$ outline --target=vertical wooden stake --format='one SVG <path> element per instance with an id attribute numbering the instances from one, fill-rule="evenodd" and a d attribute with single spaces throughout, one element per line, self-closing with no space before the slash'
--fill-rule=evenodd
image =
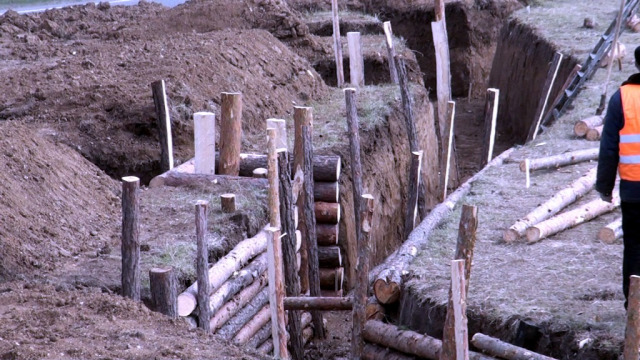
<path id="1" fill-rule="evenodd" d="M 221 204 L 221 208 L 222 212 L 227 213 L 232 213 L 236 211 L 236 198 L 235 194 L 222 194 L 221 196 L 220 194 Z"/>
<path id="2" fill-rule="evenodd" d="M 198 325 L 206 332 L 210 332 L 210 323 L 211 313 L 209 305 L 209 299 L 210 287 L 208 270 L 208 250 L 206 238 L 207 231 L 208 201 L 199 200 L 195 205 L 196 221 L 197 259 L 196 263 L 197 267 L 197 300 L 199 308 L 199 318 Z"/>
<path id="3" fill-rule="evenodd" d="M 215 122 L 215 114 L 208 112 L 199 112 L 194 114 L 194 135 L 195 157 L 195 173 L 200 174 L 215 174 L 215 141 L 216 137 Z"/>
<path id="4" fill-rule="evenodd" d="M 347 254 L 349 258 L 349 264 L 355 264 L 358 245 L 362 240 L 362 233 L 360 225 L 361 221 L 363 187 L 362 178 L 362 168 L 360 155 L 361 153 L 358 123 L 356 89 L 348 88 L 344 90 L 345 96 L 347 119 L 348 130 L 350 146 L 351 167 L 352 173 L 353 202 L 354 206 L 353 210 L 355 218 L 356 232 L 355 244 L 347 244 L 348 249 Z M 354 267 L 349 268 L 349 277 L 350 283 L 354 280 L 356 275 Z"/>
<path id="5" fill-rule="evenodd" d="M 159 139 L 161 150 L 161 158 L 160 163 L 161 171 L 164 172 L 171 170 L 173 167 L 173 156 L 172 139 L 170 115 L 167 102 L 166 92 L 166 88 L 164 80 L 161 80 L 151 83 L 153 99 L 157 116 L 157 125 L 159 132 Z"/>
<path id="6" fill-rule="evenodd" d="M 283 276 L 282 253 L 279 228 L 273 227 L 267 229 L 270 238 L 267 244 L 268 258 L 268 276 L 269 308 L 271 313 L 272 337 L 274 344 L 274 357 L 278 359 L 289 359 L 287 347 L 287 335 L 285 319 L 284 300 L 285 292 Z"/>
<path id="7" fill-rule="evenodd" d="M 177 309 L 177 281 L 174 269 L 170 266 L 165 268 L 152 268 L 149 270 L 150 286 L 151 297 L 154 310 L 172 318 L 177 318 L 178 314 Z"/>
<path id="8" fill-rule="evenodd" d="M 390 74 L 390 78 L 393 83 L 397 84 L 399 83 L 397 71 L 395 61 L 395 47 L 393 41 L 393 35 L 391 25 L 389 21 L 383 23 L 383 29 L 385 34 L 387 50 L 388 50 L 388 59 Z"/>
<path id="9" fill-rule="evenodd" d="M 409 177 L 409 181 L 407 203 L 407 209 L 405 215 L 404 239 L 407 239 L 409 235 L 414 228 L 417 214 L 418 200 L 418 194 L 420 182 L 421 163 L 423 152 L 421 151 L 414 151 L 412 153 Z"/>
<path id="10" fill-rule="evenodd" d="M 361 240 L 358 244 L 358 258 L 356 266 L 357 277 L 356 286 L 353 302 L 353 324 L 351 354 L 351 359 L 361 359 L 364 345 L 364 341 L 362 337 L 362 333 L 366 319 L 366 308 L 368 300 L 368 293 L 369 283 L 368 279 L 369 269 L 370 245 L 370 236 L 374 206 L 374 197 L 369 194 L 362 195 L 362 201 L 365 205 L 361 215 L 362 222 L 358 225 L 361 229 L 362 236 Z M 338 276 L 336 274 L 336 284 L 338 280 Z"/>
<path id="11" fill-rule="evenodd" d="M 625 335 L 624 353 L 623 358 L 626 359 L 638 359 L 639 355 L 640 339 L 640 277 L 633 274 L 630 278 L 630 288 L 628 298 L 627 321 Z"/>
<path id="12" fill-rule="evenodd" d="M 495 139 L 496 124 L 499 98 L 499 90 L 494 88 L 487 89 L 487 94 L 485 106 L 485 122 L 483 148 L 480 164 L 483 167 L 491 161 L 493 156 L 493 150 Z"/>
<path id="13" fill-rule="evenodd" d="M 434 3 L 434 7 L 435 21 L 441 21 L 445 20 L 445 1 L 443 0 L 435 0 Z"/>
<path id="14" fill-rule="evenodd" d="M 454 136 L 455 109 L 455 102 L 449 100 L 448 104 L 449 130 L 447 148 L 446 161 L 445 168 L 443 192 L 443 201 L 446 199 L 447 195 L 449 178 L 450 174 Z M 457 178 L 459 172 L 455 171 L 456 175 L 454 176 Z"/>
<path id="15" fill-rule="evenodd" d="M 362 53 L 362 47 L 361 36 L 359 32 L 348 32 L 347 37 L 349 53 L 350 75 L 350 82 L 353 86 L 358 87 L 363 87 L 365 83 L 364 65 L 364 61 Z"/>
<path id="16" fill-rule="evenodd" d="M 313 119 L 313 109 L 309 107 L 294 107 L 294 164 L 292 171 L 294 174 L 299 170 L 304 170 L 304 156 L 302 144 L 302 126 L 308 126 L 312 127 Z M 297 228 L 300 229 L 302 236 L 302 245 L 300 251 L 301 261 L 299 274 L 300 278 L 301 293 L 306 293 L 309 289 L 308 258 L 308 254 L 304 216 L 298 216 L 299 223 Z M 297 207 L 298 211 L 303 211 L 304 203 L 304 190 L 297 197 Z M 336 4 L 337 0 L 333 0 Z"/>
<path id="17" fill-rule="evenodd" d="M 535 140 L 543 118 L 549 97 L 551 93 L 563 56 L 561 53 L 557 52 L 555 54 L 544 85 L 543 90 L 544 97 L 540 99 L 536 110 L 535 117 L 530 128 L 527 141 Z"/>
<path id="18" fill-rule="evenodd" d="M 220 136 L 219 149 L 220 155 L 218 172 L 222 175 L 227 175 L 238 176 L 240 167 L 240 158 L 242 134 L 242 93 L 231 93 L 223 92 L 221 95 L 221 113 Z M 213 138 L 215 142 L 215 132 Z"/>
<path id="19" fill-rule="evenodd" d="M 268 139 L 268 173 L 269 187 L 268 191 L 269 207 L 269 212 L 270 226 L 279 229 L 281 225 L 280 218 L 279 190 L 278 171 L 277 159 L 276 142 L 276 129 L 271 128 L 267 129 Z"/>
<path id="20" fill-rule="evenodd" d="M 338 0 L 332 0 L 332 9 L 333 31 L 333 45 L 336 65 L 337 83 L 337 87 L 340 87 L 344 86 L 344 78 L 343 57 L 340 30 L 339 17 Z"/>
<path id="21" fill-rule="evenodd" d="M 122 273 L 121 277 L 123 296 L 128 297 L 136 301 L 140 301 L 140 253 L 139 230 L 139 178 L 132 176 L 122 177 L 122 240 L 121 244 L 122 262 Z"/>
<path id="22" fill-rule="evenodd" d="M 288 148 L 287 140 L 286 123 L 284 119 L 267 119 L 267 129 L 272 128 L 276 129 L 276 150 L 283 149 L 287 150 Z"/>
<path id="23" fill-rule="evenodd" d="M 530 188 L 530 159 L 526 158 L 528 159 L 525 159 L 525 165 L 526 183 L 526 187 L 527 189 Z"/>
<path id="24" fill-rule="evenodd" d="M 456 360 L 469 360 L 468 335 L 468 331 L 466 309 L 466 292 L 465 269 L 465 260 L 453 260 L 451 264 L 453 305 L 455 324 L 455 328 Z"/>
<path id="25" fill-rule="evenodd" d="M 310 126 L 302 126 L 301 130 L 302 138 L 302 149 L 304 156 L 304 188 L 303 205 L 305 238 L 308 251 L 309 285 L 311 297 L 321 297 L 319 270 L 318 249 L 316 235 L 316 229 L 315 208 L 313 186 L 313 155 L 312 130 Z M 325 332 L 322 313 L 319 311 L 311 311 L 312 315 L 315 333 L 316 338 L 325 338 Z"/>

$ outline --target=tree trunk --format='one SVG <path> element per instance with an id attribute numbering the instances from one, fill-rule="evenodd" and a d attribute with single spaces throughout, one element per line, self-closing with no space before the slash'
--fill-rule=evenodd
<path id="1" fill-rule="evenodd" d="M 598 159 L 599 148 L 593 148 L 589 149 L 586 149 L 574 151 L 552 156 L 534 159 L 530 159 L 530 166 L 529 170 L 532 171 L 543 169 L 552 169 L 560 167 Z M 520 164 L 520 169 L 522 172 L 526 171 L 524 160 Z"/>
<path id="2" fill-rule="evenodd" d="M 592 189 L 595 185 L 597 168 L 594 168 L 575 181 L 568 187 L 557 193 L 548 200 L 534 209 L 523 218 L 520 219 L 505 232 L 503 237 L 506 242 L 511 242 L 515 241 L 525 234 L 527 228 L 547 219 L 560 211 L 567 206 L 574 202 Z"/>
<path id="3" fill-rule="evenodd" d="M 337 268 L 330 268 L 332 269 L 324 268 L 320 268 L 320 277 L 321 287 L 325 289 L 330 289 L 336 291 L 341 289 L 343 280 L 344 272 L 344 267 L 339 267 Z"/>
<path id="4" fill-rule="evenodd" d="M 406 355 L 402 353 L 386 348 L 375 345 L 374 344 L 366 343 L 363 348 L 362 359 L 365 360 L 415 360 L 415 357 Z"/>
<path id="5" fill-rule="evenodd" d="M 341 173 L 341 161 L 340 156 L 334 155 L 318 155 L 313 157 L 314 181 L 323 182 L 334 182 L 338 181 Z M 253 173 L 253 170 L 257 168 L 267 168 L 267 156 L 259 154 L 240 154 L 240 176 L 252 177 Z M 292 170 L 292 174 L 295 174 L 294 159 L 289 159 L 289 164 Z"/>
<path id="6" fill-rule="evenodd" d="M 361 223 L 357 224 L 361 227 L 361 231 L 362 237 L 358 243 L 358 256 L 356 266 L 356 285 L 353 297 L 353 313 L 352 311 L 353 324 L 351 348 L 351 355 L 352 359 L 361 359 L 363 350 L 364 342 L 362 335 L 362 331 L 367 320 L 366 315 L 366 309 L 369 287 L 368 280 L 370 253 L 370 235 L 372 228 L 372 221 L 374 209 L 374 197 L 368 193 L 362 196 L 363 207 L 361 209 Z"/>
<path id="7" fill-rule="evenodd" d="M 210 321 L 211 331 L 215 333 L 219 329 L 249 304 L 252 300 L 256 298 L 264 288 L 267 282 L 267 278 L 266 274 L 262 274 L 262 276 L 235 296 L 221 307 L 213 316 Z"/>
<path id="8" fill-rule="evenodd" d="M 242 134 L 242 93 L 227 93 L 223 92 L 221 95 L 221 115 L 219 145 L 220 153 L 219 159 L 218 174 L 227 175 L 238 176 L 240 171 L 240 157 Z"/>
<path id="9" fill-rule="evenodd" d="M 598 234 L 598 239 L 607 244 L 612 244 L 623 236 L 622 227 L 622 219 L 621 217 L 610 223 L 601 229 Z"/>
<path id="10" fill-rule="evenodd" d="M 531 351 L 499 340 L 480 333 L 476 333 L 471 340 L 472 344 L 477 348 L 493 356 L 509 360 L 554 360 L 553 358 L 538 354 Z"/>
<path id="11" fill-rule="evenodd" d="M 279 359 L 289 359 L 287 344 L 286 316 L 284 306 L 285 291 L 284 276 L 280 235 L 280 228 L 271 228 L 266 229 L 270 234 L 268 245 L 269 269 L 268 267 L 269 279 L 269 284 L 268 288 L 269 294 L 270 313 L 272 324 L 272 336 L 274 343 L 274 356 Z"/>
<path id="12" fill-rule="evenodd" d="M 603 116 L 595 115 L 579 121 L 574 125 L 574 134 L 579 137 L 582 137 L 586 135 L 590 129 L 592 129 L 603 124 Z"/>
<path id="13" fill-rule="evenodd" d="M 196 211 L 196 234 L 197 244 L 196 261 L 197 279 L 200 285 L 197 290 L 197 300 L 199 307 L 198 320 L 198 324 L 206 333 L 210 332 L 210 326 L 211 310 L 209 306 L 210 282 L 209 280 L 208 249 L 206 237 L 207 233 L 208 205 L 207 201 L 201 200 L 196 203 L 195 209 Z"/>
<path id="14" fill-rule="evenodd" d="M 339 224 L 317 224 L 317 242 L 319 246 L 329 246 L 338 244 L 339 234 Z"/>
<path id="15" fill-rule="evenodd" d="M 377 300 L 382 304 L 394 304 L 399 298 L 403 281 L 401 275 L 402 268 L 401 270 L 402 263 L 395 264 L 389 264 L 389 266 L 380 273 L 374 283 L 373 288 L 374 294 Z"/>
<path id="16" fill-rule="evenodd" d="M 177 318 L 177 281 L 174 269 L 170 266 L 165 268 L 151 268 L 149 272 L 151 298 L 154 310 L 173 318 Z"/>
<path id="17" fill-rule="evenodd" d="M 284 306 L 286 310 L 318 310 L 327 311 L 350 310 L 353 308 L 353 302 L 352 298 L 324 297 L 288 297 L 284 299 Z"/>
<path id="18" fill-rule="evenodd" d="M 240 269 L 252 258 L 266 250 L 267 244 L 267 235 L 266 231 L 262 230 L 252 238 L 244 240 L 237 244 L 234 249 L 221 259 L 209 269 L 209 279 L 210 291 L 215 291 L 236 271 Z M 178 297 L 178 314 L 181 316 L 188 316 L 196 308 L 196 295 L 198 287 L 197 282 L 189 287 L 182 293 Z"/>
<path id="19" fill-rule="evenodd" d="M 640 277 L 633 274 L 630 278 L 630 284 L 628 300 L 627 322 L 626 325 L 624 349 L 624 359 L 637 359 L 639 355 L 640 339 Z"/>
<path id="20" fill-rule="evenodd" d="M 140 301 L 140 252 L 139 229 L 139 180 L 136 176 L 122 177 L 122 230 L 121 247 L 122 261 L 121 280 L 123 296 L 128 297 L 136 301 Z"/>
<path id="21" fill-rule="evenodd" d="M 339 182 L 322 182 L 314 181 L 314 197 L 316 202 L 339 203 Z"/>
<path id="22" fill-rule="evenodd" d="M 270 226 L 278 229 L 279 231 L 281 225 L 280 214 L 280 203 L 279 188 L 280 186 L 278 176 L 278 158 L 276 146 L 276 129 L 271 128 L 267 129 L 268 139 L 268 178 L 269 182 L 268 193 L 269 221 Z"/>
<path id="23" fill-rule="evenodd" d="M 197 174 L 177 171 L 178 167 L 171 171 L 154 177 L 149 184 L 149 188 L 155 188 L 163 186 L 180 187 L 197 185 L 206 187 L 207 186 L 233 185 L 237 186 L 241 184 L 249 184 L 265 186 L 266 187 L 268 183 L 266 179 L 266 169 L 261 169 L 265 171 L 265 176 L 260 178 L 240 177 L 227 176 L 208 174 Z"/>
<path id="24" fill-rule="evenodd" d="M 234 316 L 225 323 L 216 333 L 219 336 L 226 340 L 232 339 L 239 331 L 243 327 L 260 311 L 269 303 L 268 289 L 265 287 L 243 308 Z"/>
<path id="25" fill-rule="evenodd" d="M 590 220 L 598 216 L 616 209 L 620 204 L 620 200 L 616 196 L 611 203 L 605 202 L 599 199 L 590 202 L 576 209 L 561 214 L 530 227 L 526 232 L 527 239 L 529 243 L 533 243 L 552 235 Z"/>
<path id="26" fill-rule="evenodd" d="M 295 132 L 294 145 L 294 160 L 292 168 L 292 174 L 300 174 L 300 171 L 304 171 L 304 160 L 302 126 L 312 126 L 313 119 L 312 108 L 306 107 L 294 107 L 294 128 Z M 301 293 L 307 292 L 309 288 L 309 273 L 307 239 L 307 234 L 304 216 L 299 216 L 299 221 L 298 228 L 301 232 L 302 241 L 300 251 L 299 251 L 301 260 L 299 273 Z M 300 191 L 297 197 L 296 207 L 300 213 L 303 213 L 304 205 L 304 191 Z M 337 12 L 337 3 L 336 10 Z"/>
<path id="27" fill-rule="evenodd" d="M 385 35 L 388 56 L 387 59 L 389 66 L 390 74 L 390 78 L 393 83 L 397 84 L 399 83 L 397 71 L 395 61 L 395 54 L 396 56 L 395 47 L 393 41 L 393 36 L 392 29 L 390 21 L 383 22 L 383 28 Z"/>
<path id="28" fill-rule="evenodd" d="M 166 95 L 166 89 L 164 80 L 158 80 L 151 84 L 153 100 L 157 117 L 156 123 L 158 128 L 158 133 L 161 152 L 160 165 L 160 171 L 165 172 L 171 170 L 173 167 L 173 157 L 171 125 L 169 112 Z"/>
<path id="29" fill-rule="evenodd" d="M 343 56 L 341 39 L 340 32 L 338 0 L 332 0 L 332 11 L 333 33 L 333 45 L 336 67 L 337 83 L 337 87 L 341 88 L 344 84 Z"/>
<path id="30" fill-rule="evenodd" d="M 340 209 L 340 203 L 315 202 L 314 207 L 315 215 L 317 223 L 328 224 L 338 224 L 340 221 L 341 212 Z"/>
<path id="31" fill-rule="evenodd" d="M 244 346 L 270 319 L 270 312 L 269 305 L 267 304 L 251 318 L 249 320 L 238 332 L 233 339 L 232 343 L 238 346 Z"/>
<path id="32" fill-rule="evenodd" d="M 236 207 L 235 194 L 223 194 L 220 196 L 221 204 L 221 208 L 222 212 L 227 213 L 232 213 L 236 211 Z"/>
<path id="33" fill-rule="evenodd" d="M 599 141 L 601 137 L 603 129 L 603 125 L 601 125 L 589 130 L 586 135 L 586 139 L 590 141 Z"/>
<path id="34" fill-rule="evenodd" d="M 337 246 L 317 246 L 317 257 L 320 265 L 324 268 L 333 268 L 342 266 L 342 257 L 340 248 Z"/>

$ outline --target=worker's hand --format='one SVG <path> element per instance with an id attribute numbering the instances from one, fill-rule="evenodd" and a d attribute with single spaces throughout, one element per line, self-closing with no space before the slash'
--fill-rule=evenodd
<path id="1" fill-rule="evenodd" d="M 610 194 L 599 193 L 601 200 L 606 202 L 611 203 L 612 201 L 612 195 Z"/>

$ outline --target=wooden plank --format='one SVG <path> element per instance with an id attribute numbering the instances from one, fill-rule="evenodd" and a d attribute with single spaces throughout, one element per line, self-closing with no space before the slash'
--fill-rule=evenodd
<path id="1" fill-rule="evenodd" d="M 132 176 L 122 177 L 122 239 L 121 243 L 122 263 L 122 268 L 121 279 L 123 296 L 128 297 L 136 301 L 140 301 L 140 252 L 139 229 L 139 178 Z"/>
<path id="2" fill-rule="evenodd" d="M 272 119 L 267 119 L 266 123 L 267 129 L 272 128 L 276 129 L 276 149 L 278 150 L 283 149 L 288 150 L 287 140 L 286 121 L 283 119 L 278 119 L 270 118 Z"/>
<path id="3" fill-rule="evenodd" d="M 240 169 L 240 158 L 242 134 L 242 93 L 229 93 L 223 92 L 221 95 L 221 111 L 220 138 L 219 142 L 220 154 L 218 173 L 222 175 L 227 175 L 238 176 Z"/>
<path id="4" fill-rule="evenodd" d="M 278 169 L 276 143 L 277 131 L 273 128 L 267 128 L 268 140 L 268 177 L 269 183 L 268 194 L 269 214 L 270 226 L 280 229 L 281 225 L 280 214 Z"/>
<path id="5" fill-rule="evenodd" d="M 444 15 L 444 4 L 442 4 L 442 14 L 441 12 L 442 19 L 431 23 L 436 59 L 436 83 L 437 105 L 437 118 L 441 141 L 438 149 L 440 170 L 441 174 L 445 173 L 446 164 L 444 163 L 447 152 L 449 140 L 448 133 L 451 127 L 447 115 L 448 103 L 451 99 L 451 84 L 450 59 L 447 30 Z"/>
<path id="6" fill-rule="evenodd" d="M 445 134 L 448 134 L 448 140 L 446 145 L 447 153 L 446 151 L 445 169 L 444 176 L 441 180 L 443 192 L 443 201 L 447 196 L 450 178 L 453 186 L 455 187 L 459 182 L 459 173 L 457 163 L 457 158 L 453 144 L 454 144 L 455 114 L 455 102 L 449 101 L 447 104 L 447 113 L 449 129 Z"/>
<path id="7" fill-rule="evenodd" d="M 215 120 L 215 114 L 208 112 L 198 112 L 194 114 L 194 142 L 195 152 L 194 173 L 199 174 L 215 174 L 215 141 L 216 137 Z"/>
<path id="8" fill-rule="evenodd" d="M 423 151 L 412 151 L 410 170 L 409 173 L 409 181 L 407 201 L 405 216 L 404 233 L 404 239 L 408 238 L 409 235 L 415 226 L 418 211 L 418 200 L 420 184 L 420 178 L 422 157 Z"/>

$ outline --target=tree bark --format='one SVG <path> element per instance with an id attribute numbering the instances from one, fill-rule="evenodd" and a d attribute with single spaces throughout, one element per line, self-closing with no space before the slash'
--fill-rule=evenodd
<path id="1" fill-rule="evenodd" d="M 268 196 L 269 214 L 270 226 L 279 229 L 281 228 L 279 189 L 280 186 L 278 178 L 278 169 L 276 143 L 276 130 L 272 128 L 267 129 L 268 139 L 268 179 L 269 181 Z"/>
<path id="2" fill-rule="evenodd" d="M 590 220 L 602 214 L 615 210 L 620 204 L 620 199 L 616 197 L 611 203 L 605 202 L 599 199 L 590 202 L 576 209 L 561 214 L 537 224 L 527 229 L 526 234 L 528 242 L 533 243 L 552 235 Z"/>
<path id="3" fill-rule="evenodd" d="M 211 319 L 210 322 L 211 331 L 215 333 L 219 329 L 249 304 L 264 288 L 267 282 L 267 278 L 266 274 L 262 274 L 256 281 L 244 289 L 221 307 L 214 315 Z"/>
<path id="4" fill-rule="evenodd" d="M 586 135 L 586 139 L 589 141 L 599 141 L 601 137 L 603 129 L 603 124 L 592 129 L 589 129 Z"/>
<path id="5" fill-rule="evenodd" d="M 242 93 L 229 93 L 223 92 L 221 95 L 221 116 L 219 146 L 220 151 L 218 173 L 222 175 L 227 175 L 238 176 L 240 171 L 240 158 L 242 134 Z"/>
<path id="6" fill-rule="evenodd" d="M 314 181 L 314 197 L 316 202 L 339 203 L 339 182 L 322 182 Z"/>
<path id="7" fill-rule="evenodd" d="M 603 124 L 603 117 L 598 115 L 594 115 L 576 122 L 574 126 L 574 134 L 579 137 L 586 136 L 589 130 L 594 128 Z"/>
<path id="8" fill-rule="evenodd" d="M 287 344 L 287 335 L 284 304 L 285 292 L 284 276 L 282 256 L 282 247 L 280 237 L 280 228 L 274 228 L 272 227 L 266 230 L 270 233 L 270 238 L 268 244 L 268 250 L 269 264 L 268 268 L 269 278 L 269 284 L 268 288 L 269 294 L 269 299 L 272 327 L 272 336 L 274 343 L 274 357 L 281 359 L 289 359 Z"/>
<path id="9" fill-rule="evenodd" d="M 165 268 L 151 268 L 149 272 L 151 298 L 154 310 L 159 312 L 172 318 L 177 318 L 177 281 L 174 269 L 170 266 Z"/>
<path id="10" fill-rule="evenodd" d="M 610 223 L 601 229 L 598 234 L 598 239 L 603 242 L 607 244 L 612 244 L 623 236 L 622 227 L 622 219 L 621 217 Z"/>
<path id="11" fill-rule="evenodd" d="M 531 211 L 525 217 L 518 220 L 504 233 L 503 238 L 506 242 L 512 242 L 517 240 L 523 235 L 529 227 L 549 218 L 570 204 L 574 202 L 592 189 L 595 185 L 597 168 L 594 168 L 575 181 L 568 187 L 557 193 L 548 200 Z"/>
<path id="12" fill-rule="evenodd" d="M 317 246 L 317 257 L 320 265 L 324 268 L 333 268 L 342 266 L 342 256 L 340 247 L 336 246 Z"/>
<path id="13" fill-rule="evenodd" d="M 363 348 L 362 359 L 365 360 L 415 360 L 415 357 L 406 355 L 402 353 L 383 347 L 368 343 L 366 343 Z"/>
<path id="14" fill-rule="evenodd" d="M 409 183 L 406 210 L 405 214 L 404 235 L 404 239 L 408 238 L 409 235 L 415 226 L 417 214 L 420 179 L 422 156 L 423 151 L 412 151 L 411 162 L 409 174 Z"/>
<path id="15" fill-rule="evenodd" d="M 554 360 L 553 358 L 538 354 L 531 351 L 499 340 L 480 333 L 476 333 L 471 340 L 472 344 L 477 348 L 493 356 L 509 360 Z"/>
<path id="16" fill-rule="evenodd" d="M 128 297 L 136 301 L 140 301 L 140 252 L 139 229 L 139 179 L 135 176 L 122 177 L 122 238 L 121 242 L 122 266 L 121 279 L 123 296 Z"/>
<path id="17" fill-rule="evenodd" d="M 271 339 L 272 330 L 270 320 L 247 342 L 246 347 L 248 348 L 255 349 L 257 348 L 266 341 Z"/>
<path id="18" fill-rule="evenodd" d="M 340 203 L 332 203 L 320 202 L 316 201 L 314 204 L 314 208 L 316 220 L 317 223 L 328 224 L 339 224 L 341 215 Z"/>
<path id="19" fill-rule="evenodd" d="M 375 320 L 382 321 L 385 316 L 385 311 L 384 307 L 380 304 L 374 296 L 370 296 L 367 301 L 366 310 L 366 320 Z"/>
<path id="20" fill-rule="evenodd" d="M 267 235 L 266 231 L 262 230 L 252 238 L 244 240 L 237 244 L 234 249 L 221 259 L 209 269 L 209 281 L 210 291 L 215 291 L 236 271 L 240 269 L 252 258 L 265 251 L 267 246 Z M 178 297 L 178 312 L 180 316 L 188 316 L 196 308 L 196 301 L 195 297 L 198 289 L 198 283 L 196 282 L 189 287 L 182 293 Z"/>
<path id="21" fill-rule="evenodd" d="M 233 339 L 232 343 L 238 346 L 244 346 L 270 319 L 270 311 L 268 303 L 253 317 L 240 329 Z"/>
<path id="22" fill-rule="evenodd" d="M 364 65 L 364 61 L 362 53 L 362 46 L 361 37 L 359 32 L 348 32 L 347 37 L 349 54 L 350 74 L 350 81 L 351 85 L 359 88 L 364 87 L 365 82 Z"/>
<path id="23" fill-rule="evenodd" d="M 216 334 L 227 341 L 230 340 L 247 324 L 266 306 L 268 307 L 269 301 L 268 288 L 265 287 L 252 299 L 248 303 L 248 304 L 239 311 L 222 326 L 218 330 Z"/>
<path id="24" fill-rule="evenodd" d="M 487 91 L 484 115 L 484 132 L 482 152 L 481 153 L 480 166 L 483 167 L 493 159 L 493 151 L 495 139 L 495 134 L 496 124 L 499 102 L 499 89 L 489 88 Z"/>
<path id="25" fill-rule="evenodd" d="M 530 171 L 545 169 L 551 169 L 558 168 L 563 166 L 576 164 L 582 162 L 594 160 L 598 160 L 599 148 L 587 149 L 574 151 L 552 156 L 534 159 L 530 159 Z M 520 169 L 522 172 L 526 171 L 524 161 L 520 162 Z"/>
<path id="26" fill-rule="evenodd" d="M 383 22 L 383 28 L 385 35 L 388 56 L 387 60 L 389 65 L 390 75 L 391 82 L 398 84 L 399 81 L 396 67 L 395 60 L 394 61 L 396 55 L 395 48 L 393 41 L 393 36 L 392 29 L 390 21 Z"/>
<path id="27" fill-rule="evenodd" d="M 340 32 L 338 0 L 332 0 L 332 11 L 333 33 L 333 45 L 336 67 L 337 83 L 337 87 L 341 87 L 344 86 L 344 77 L 343 58 L 341 38 Z"/>
<path id="28" fill-rule="evenodd" d="M 627 321 L 626 325 L 624 349 L 624 359 L 637 359 L 639 355 L 640 339 L 640 277 L 633 274 L 630 278 L 630 286 L 628 300 Z"/>
<path id="29" fill-rule="evenodd" d="M 313 122 L 313 117 L 312 108 L 306 107 L 294 107 L 294 128 L 295 132 L 294 143 L 294 160 L 291 173 L 295 174 L 305 170 L 304 160 L 302 126 L 307 126 L 311 127 Z M 299 272 L 301 293 L 306 293 L 309 289 L 309 266 L 307 240 L 307 234 L 304 216 L 299 216 L 299 221 L 298 228 L 301 232 L 302 239 L 300 252 L 300 268 Z M 301 214 L 304 208 L 304 188 L 297 197 L 296 207 Z M 332 0 L 336 2 L 335 6 L 337 15 L 337 0 Z"/>
<path id="30" fill-rule="evenodd" d="M 344 267 L 339 267 L 337 268 L 320 268 L 320 275 L 321 287 L 324 289 L 328 289 L 336 291 L 342 289 L 342 285 L 344 273 Z"/>
<path id="31" fill-rule="evenodd" d="M 468 323 L 466 311 L 467 305 L 466 289 L 465 270 L 465 260 L 453 260 L 451 266 L 452 292 L 454 321 L 454 346 L 456 355 L 452 360 L 469 360 L 468 332 Z M 441 359 L 443 358 L 441 353 Z"/>
<path id="32" fill-rule="evenodd" d="M 227 213 L 232 213 L 236 211 L 236 209 L 235 194 L 223 194 L 220 196 L 221 204 L 221 208 L 222 212 Z"/>
<path id="33" fill-rule="evenodd" d="M 339 232 L 339 224 L 317 224 L 317 242 L 319 246 L 326 246 L 337 245 L 339 237 L 338 238 Z"/>
<path id="34" fill-rule="evenodd" d="M 158 80 L 151 84 L 153 100 L 157 117 L 156 122 L 158 129 L 158 133 L 161 152 L 160 164 L 160 168 L 162 172 L 170 171 L 173 167 L 173 157 L 171 125 L 170 117 L 166 94 L 166 89 L 164 80 Z"/>
<path id="35" fill-rule="evenodd" d="M 208 249 L 206 237 L 207 233 L 208 201 L 199 200 L 196 204 L 195 208 L 196 216 L 197 262 L 196 260 L 197 277 L 198 283 L 202 285 L 197 288 L 197 301 L 199 306 L 198 323 L 199 327 L 206 332 L 210 332 L 210 326 L 211 310 L 209 306 L 209 296 L 210 290 L 208 256 Z"/>
<path id="36" fill-rule="evenodd" d="M 288 297 L 284 299 L 284 306 L 286 310 L 314 310 L 329 311 L 348 310 L 352 310 L 353 306 L 353 300 L 349 297 L 345 298 L 333 297 Z"/>

